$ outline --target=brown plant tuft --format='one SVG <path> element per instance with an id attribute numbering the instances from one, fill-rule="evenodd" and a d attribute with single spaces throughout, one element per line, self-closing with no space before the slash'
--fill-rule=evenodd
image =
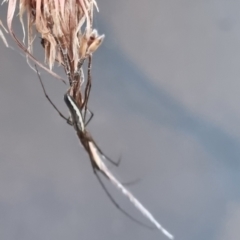
<path id="1" fill-rule="evenodd" d="M 8 3 L 8 12 L 7 21 L 9 32 L 18 45 L 26 54 L 29 57 L 41 67 L 46 69 L 32 54 L 33 50 L 32 47 L 35 36 L 35 32 L 38 32 L 42 39 L 41 43 L 44 48 L 45 54 L 45 61 L 51 70 L 55 62 L 56 61 L 64 66 L 71 85 L 71 82 L 79 71 L 85 59 L 97 49 L 102 42 L 104 36 L 99 36 L 96 30 L 92 29 L 94 6 L 98 10 L 97 5 L 95 0 L 18 0 L 6 0 Z M 12 27 L 12 23 L 18 2 L 19 4 L 19 16 L 23 31 L 24 37 L 23 42 L 17 38 Z M 25 25 L 23 19 L 24 13 L 27 17 L 27 44 L 25 44 Z M 76 81 L 80 81 L 80 79 L 75 79 Z"/>

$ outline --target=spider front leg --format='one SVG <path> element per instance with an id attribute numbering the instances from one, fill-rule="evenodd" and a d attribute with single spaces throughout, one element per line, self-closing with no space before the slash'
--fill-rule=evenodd
<path id="1" fill-rule="evenodd" d="M 72 126 L 73 125 L 71 120 L 69 116 L 68 118 L 64 116 L 61 112 L 52 101 L 48 95 L 45 88 L 41 78 L 40 74 L 36 65 L 35 66 L 35 67 L 38 77 L 39 80 L 45 96 L 49 102 L 58 113 L 64 120 L 66 120 L 67 123 Z"/>
<path id="2" fill-rule="evenodd" d="M 91 54 L 88 59 L 88 74 L 87 81 L 84 93 L 84 99 L 81 105 L 81 111 L 83 116 L 83 120 L 86 127 L 89 124 L 92 119 L 94 115 L 92 111 L 88 109 L 87 105 L 88 103 L 91 87 L 91 69 L 92 59 Z M 75 73 L 75 78 L 79 77 L 81 85 L 84 81 L 84 75 L 83 71 L 82 66 L 84 62 L 85 58 L 81 60 L 80 59 L 77 70 Z M 88 120 L 86 119 L 87 115 L 87 112 L 91 113 L 90 114 L 90 116 Z"/>
<path id="3" fill-rule="evenodd" d="M 89 54 L 88 61 L 88 72 L 87 81 L 84 94 L 84 100 L 82 105 L 82 109 L 84 109 L 84 113 L 83 117 L 84 119 L 84 123 L 86 120 L 86 113 L 88 108 L 87 107 L 88 102 L 90 94 L 91 88 L 91 80 L 92 82 L 91 74 L 92 58 L 91 54 L 90 56 Z M 93 115 L 90 118 L 90 120 L 93 116 Z M 86 123 L 89 123 L 89 119 L 88 122 Z"/>

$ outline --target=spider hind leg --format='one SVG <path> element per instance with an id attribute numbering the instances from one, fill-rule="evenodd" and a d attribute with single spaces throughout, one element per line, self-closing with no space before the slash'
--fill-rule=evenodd
<path id="1" fill-rule="evenodd" d="M 156 228 L 154 228 L 149 226 L 143 223 L 132 216 L 123 209 L 116 201 L 109 192 L 105 185 L 104 184 L 102 180 L 98 174 L 97 171 L 99 171 L 108 179 L 107 177 L 101 170 L 93 169 L 95 175 L 98 181 L 106 194 L 115 207 L 126 216 L 133 221 L 138 224 L 144 227 L 152 230 Z"/>

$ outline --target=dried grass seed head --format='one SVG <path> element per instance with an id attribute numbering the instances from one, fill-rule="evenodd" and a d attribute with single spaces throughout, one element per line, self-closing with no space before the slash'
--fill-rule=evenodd
<path id="1" fill-rule="evenodd" d="M 23 50 L 28 49 L 31 54 L 32 50 L 32 45 L 34 37 L 33 34 L 35 28 L 47 44 L 44 45 L 45 53 L 45 61 L 48 63 L 50 70 L 57 58 L 62 64 L 63 61 L 59 47 L 66 50 L 74 71 L 80 58 L 95 51 L 102 42 L 103 36 L 98 38 L 98 40 L 90 47 L 88 36 L 92 34 L 92 25 L 93 11 L 94 5 L 98 10 L 96 0 L 23 0 L 19 0 L 19 15 L 23 30 L 24 36 L 25 39 L 25 29 L 23 19 L 24 12 L 26 13 L 27 19 L 27 29 L 28 41 L 27 46 L 19 44 L 19 40 L 15 39 Z M 8 4 L 8 27 L 12 36 L 16 37 L 12 29 L 12 22 L 16 7 L 17 1 L 11 0 L 7 0 Z M 87 40 L 87 46 L 85 47 L 80 45 L 84 45 Z M 86 35 L 88 39 L 85 39 Z M 95 36 L 96 40 L 97 36 Z"/>

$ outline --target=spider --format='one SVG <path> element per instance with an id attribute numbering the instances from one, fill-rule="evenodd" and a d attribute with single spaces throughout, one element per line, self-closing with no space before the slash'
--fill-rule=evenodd
<path id="1" fill-rule="evenodd" d="M 49 97 L 47 93 L 39 72 L 35 64 L 35 68 L 45 96 L 49 102 L 62 118 L 71 126 L 73 126 L 77 133 L 78 137 L 84 148 L 87 152 L 90 158 L 94 173 L 103 189 L 111 201 L 115 206 L 118 209 L 125 215 L 133 221 L 147 228 L 154 229 L 154 228 L 147 225 L 136 219 L 129 214 L 122 208 L 118 204 L 109 192 L 101 179 L 97 173 L 99 170 L 98 164 L 96 164 L 90 149 L 89 142 L 96 149 L 103 159 L 107 160 L 115 166 L 119 166 L 121 159 L 120 157 L 117 162 L 114 161 L 106 155 L 103 152 L 86 129 L 86 127 L 90 122 L 94 115 L 90 110 L 83 108 L 79 108 L 75 100 L 71 97 L 69 93 L 64 95 L 64 100 L 68 107 L 71 114 L 71 116 L 67 118 L 61 112 L 52 101 L 50 97 Z M 88 110 L 91 114 L 90 118 L 86 121 L 83 116 L 82 111 L 86 112 Z M 130 185 L 138 181 L 138 179 L 131 182 L 125 183 L 122 185 Z M 85 93 L 89 95 L 85 89 Z"/>
<path id="2" fill-rule="evenodd" d="M 84 91 L 84 98 L 82 98 L 81 87 L 82 82 L 83 84 L 84 78 L 82 68 L 83 63 L 85 59 L 79 62 L 78 67 L 78 71 L 73 75 L 71 71 L 68 57 L 67 52 L 61 49 L 63 58 L 65 71 L 69 79 L 70 87 L 66 94 L 64 96 L 64 100 L 69 110 L 70 114 L 69 119 L 62 114 L 51 100 L 47 94 L 36 65 L 35 65 L 38 76 L 39 79 L 46 98 L 63 119 L 65 119 L 69 125 L 73 126 L 80 141 L 82 145 L 88 154 L 92 165 L 93 171 L 97 178 L 100 184 L 114 205 L 124 214 L 132 220 L 145 227 L 152 229 L 158 229 L 169 238 L 173 240 L 173 236 L 167 230 L 163 228 L 150 212 L 136 199 L 130 191 L 125 188 L 123 184 L 119 182 L 109 170 L 105 164 L 101 159 L 106 159 L 116 166 L 118 166 L 121 161 L 115 162 L 105 155 L 95 142 L 91 135 L 86 128 L 93 116 L 93 113 L 89 110 L 87 106 L 90 94 L 91 86 L 91 70 L 92 58 L 91 53 L 88 57 L 88 61 L 87 82 Z M 153 223 L 155 227 L 149 226 L 136 219 L 129 214 L 122 208 L 119 205 L 113 198 L 103 183 L 98 173 L 99 172 L 105 177 L 126 196 L 141 213 Z M 87 111 L 91 114 L 89 119 L 86 120 Z"/>
<path id="3" fill-rule="evenodd" d="M 99 172 L 111 182 L 115 186 L 123 193 L 123 195 L 127 197 L 140 212 L 154 224 L 156 228 L 163 232 L 165 235 L 171 239 L 173 239 L 173 235 L 170 234 L 167 230 L 163 228 L 149 211 L 134 197 L 132 193 L 123 186 L 114 176 L 109 170 L 100 157 L 104 157 L 93 139 L 91 135 L 87 130 L 84 121 L 81 110 L 78 106 L 74 99 L 72 98 L 68 92 L 64 96 L 64 100 L 66 104 L 69 109 L 71 115 L 73 126 L 80 141 L 84 148 L 88 154 L 93 168 L 93 171 L 103 188 L 116 207 L 131 219 L 139 224 L 140 224 L 147 228 L 154 229 L 154 228 L 142 223 L 130 215 L 118 205 L 109 193 L 105 187 L 100 177 L 97 173 Z"/>

